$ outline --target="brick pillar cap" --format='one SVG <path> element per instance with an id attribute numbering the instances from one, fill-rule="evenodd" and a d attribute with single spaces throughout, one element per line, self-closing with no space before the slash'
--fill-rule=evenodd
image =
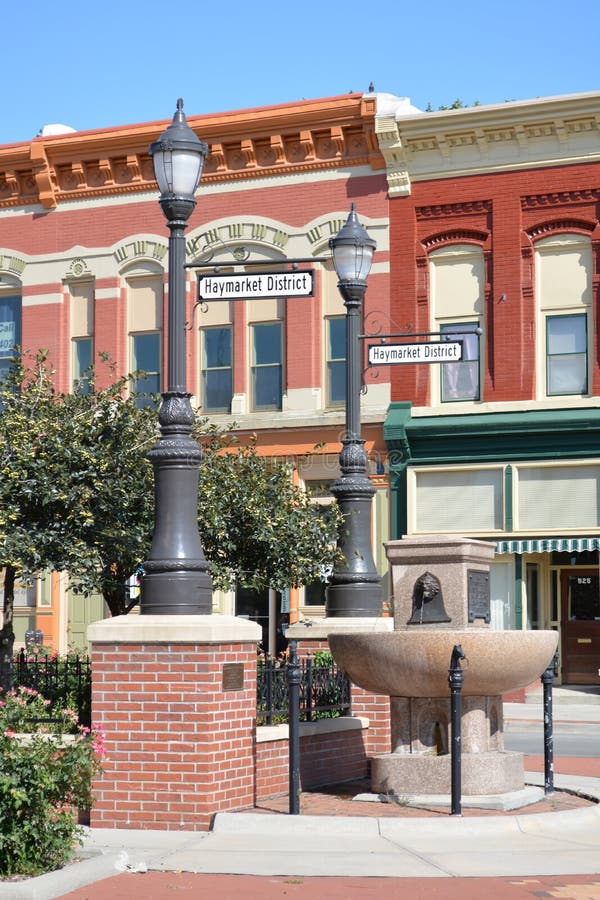
<path id="1" fill-rule="evenodd" d="M 262 630 L 258 623 L 239 617 L 216 615 L 182 615 L 174 616 L 152 615 L 125 615 L 94 622 L 88 627 L 87 636 L 90 643 L 159 643 L 204 644 L 256 643 L 262 639 Z"/>
<path id="2" fill-rule="evenodd" d="M 390 617 L 333 617 L 329 618 L 325 617 L 296 623 L 288 627 L 286 631 L 286 638 L 304 641 L 317 640 L 326 640 L 330 633 L 387 632 L 394 630 L 394 620 Z"/>

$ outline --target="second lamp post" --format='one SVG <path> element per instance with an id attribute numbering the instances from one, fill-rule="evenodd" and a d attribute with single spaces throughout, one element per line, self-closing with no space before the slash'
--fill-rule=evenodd
<path id="1" fill-rule="evenodd" d="M 337 544 L 343 558 L 335 564 L 326 592 L 326 617 L 375 617 L 381 614 L 381 580 L 374 563 L 371 536 L 371 506 L 375 490 L 369 479 L 367 469 L 367 457 L 360 431 L 360 407 L 362 356 L 359 337 L 361 328 L 363 302 L 376 243 L 359 223 L 353 203 L 350 214 L 342 229 L 329 243 L 332 253 L 334 267 L 339 279 L 338 286 L 346 308 L 346 426 L 339 459 L 341 473 L 331 489 L 339 505 L 342 517 Z"/>

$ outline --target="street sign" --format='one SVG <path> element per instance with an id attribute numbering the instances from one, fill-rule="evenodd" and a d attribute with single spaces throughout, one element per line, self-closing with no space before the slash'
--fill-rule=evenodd
<path id="1" fill-rule="evenodd" d="M 198 300 L 206 301 L 225 300 L 240 300 L 270 298 L 313 297 L 314 269 L 294 272 L 248 272 L 241 274 L 200 275 L 198 279 Z"/>
<path id="2" fill-rule="evenodd" d="M 460 361 L 462 357 L 462 341 L 428 341 L 428 342 L 393 344 L 385 344 L 369 345 L 368 350 L 368 365 L 390 365 L 414 363 L 447 363 Z"/>

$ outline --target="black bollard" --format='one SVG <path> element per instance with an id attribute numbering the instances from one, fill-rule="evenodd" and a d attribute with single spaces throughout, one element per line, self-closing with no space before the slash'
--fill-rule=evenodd
<path id="1" fill-rule="evenodd" d="M 556 653 L 541 677 L 543 688 L 544 737 L 544 792 L 546 796 L 550 795 L 554 793 L 554 773 L 553 750 L 553 723 L 552 700 L 552 689 L 557 661 Z"/>
<path id="2" fill-rule="evenodd" d="M 459 662 L 465 658 L 461 645 L 455 645 L 453 649 L 448 676 L 448 681 L 451 694 L 451 816 L 461 816 L 461 694 L 464 676 Z"/>
<path id="3" fill-rule="evenodd" d="M 301 670 L 297 653 L 297 641 L 291 640 L 289 646 L 289 655 L 287 669 L 289 708 L 289 815 L 299 815 L 300 791 L 300 755 L 299 732 L 300 694 Z"/>

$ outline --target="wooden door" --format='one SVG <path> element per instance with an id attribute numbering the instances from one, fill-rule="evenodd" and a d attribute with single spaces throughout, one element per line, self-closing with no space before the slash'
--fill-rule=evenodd
<path id="1" fill-rule="evenodd" d="M 598 569 L 582 570 L 562 570 L 561 575 L 561 635 L 562 679 L 565 684 L 600 684 L 600 578 Z"/>

